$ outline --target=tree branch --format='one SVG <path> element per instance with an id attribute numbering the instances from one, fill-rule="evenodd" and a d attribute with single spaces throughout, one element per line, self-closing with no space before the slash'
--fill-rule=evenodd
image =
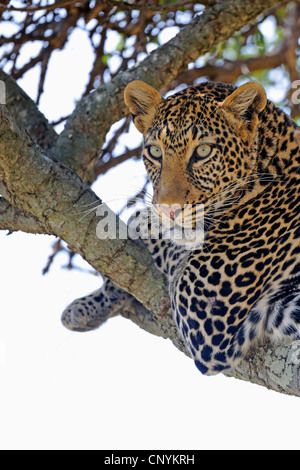
<path id="1" fill-rule="evenodd" d="M 111 157 L 108 162 L 104 162 L 100 159 L 95 165 L 95 175 L 98 176 L 104 174 L 111 169 L 120 164 L 134 157 L 134 156 L 138 156 L 141 155 L 142 151 L 142 146 L 140 146 L 136 148 L 131 150 L 128 150 L 123 154 L 119 156 L 115 157 Z"/>
<path id="2" fill-rule="evenodd" d="M 115 0 L 107 0 L 107 4 L 121 8 L 125 10 L 145 10 L 159 13 L 163 11 L 176 11 L 184 6 L 188 7 L 195 4 L 199 4 L 209 8 L 213 6 L 221 0 L 202 0 L 199 2 L 196 0 L 177 0 L 176 2 L 164 3 L 156 5 L 149 4 L 145 3 L 141 4 L 137 3 L 130 3 L 125 0 L 121 1 Z"/>
<path id="3" fill-rule="evenodd" d="M 8 230 L 9 232 L 20 231 L 28 233 L 37 234 L 50 234 L 43 225 L 39 219 L 26 213 L 23 211 L 13 206 L 6 200 L 2 197 L 0 197 L 0 230 Z M 1 181 L 0 183 L 0 192 L 1 190 Z"/>
<path id="4" fill-rule="evenodd" d="M 209 80 L 218 81 L 225 83 L 232 83 L 239 77 L 253 72 L 258 70 L 275 68 L 281 65 L 285 62 L 285 57 L 286 47 L 284 46 L 277 51 L 271 54 L 245 59 L 240 59 L 233 61 L 226 60 L 221 66 L 207 64 L 202 67 L 192 69 L 179 73 L 176 79 L 171 84 L 169 88 L 172 89 L 182 83 L 189 85 L 193 84 L 195 80 L 201 77 L 208 77 Z"/>
<path id="5" fill-rule="evenodd" d="M 50 5 L 46 5 L 42 6 L 41 5 L 33 6 L 20 7 L 8 6 L 1 3 L 0 4 L 0 11 L 26 12 L 35 12 L 43 10 L 49 11 L 53 11 L 57 8 L 65 8 L 71 6 L 75 4 L 76 6 L 87 3 L 87 0 L 85 1 L 73 0 L 62 0 L 54 3 Z"/>
<path id="6" fill-rule="evenodd" d="M 273 344 L 266 342 L 262 345 L 253 348 L 247 356 L 238 367 L 225 375 L 260 385 L 283 394 L 300 397 L 300 341 L 295 341 L 291 344 Z"/>
<path id="7" fill-rule="evenodd" d="M 286 32 L 284 40 L 270 53 L 245 59 L 240 59 L 233 61 L 225 60 L 221 66 L 207 64 L 201 67 L 196 67 L 187 71 L 180 72 L 176 78 L 163 92 L 176 88 L 180 84 L 192 85 L 195 81 L 201 77 L 206 77 L 210 80 L 218 82 L 228 83 L 232 83 L 237 80 L 240 76 L 244 76 L 259 70 L 273 69 L 282 65 L 285 65 L 290 75 L 290 81 L 293 82 L 299 78 L 299 74 L 296 68 L 296 52 L 300 29 L 300 4 L 295 4 L 290 8 L 288 16 L 288 22 L 285 28 Z M 299 115 L 299 105 L 292 103 L 291 96 L 294 90 L 292 88 L 287 96 L 290 100 L 289 105 L 291 109 L 291 116 L 295 117 Z"/>
<path id="8" fill-rule="evenodd" d="M 19 124 L 25 128 L 32 138 L 34 140 L 45 150 L 49 149 L 54 146 L 57 140 L 58 136 L 53 127 L 42 113 L 38 109 L 36 104 L 19 86 L 13 78 L 0 69 L 0 80 L 4 82 L 6 91 L 6 106 L 11 114 L 15 117 Z"/>
<path id="9" fill-rule="evenodd" d="M 167 3 L 159 5 L 130 3 L 126 1 L 107 0 L 104 2 L 104 6 L 117 6 L 118 8 L 134 10 L 144 10 L 142 9 L 150 10 L 156 12 L 160 12 L 166 10 L 171 11 L 176 10 L 185 6 L 191 5 L 197 3 L 195 0 L 179 0 L 173 3 Z M 40 11 L 52 11 L 58 8 L 64 8 L 73 6 L 77 8 L 86 4 L 87 0 L 83 1 L 75 0 L 62 0 L 50 5 L 41 5 L 21 7 L 7 6 L 0 2 L 0 11 L 25 12 L 30 13 Z M 200 3 L 204 6 L 209 7 L 214 6 L 219 0 L 202 0 Z"/>
<path id="10" fill-rule="evenodd" d="M 8 74 L 0 69 L 0 80 L 5 83 L 5 99 L 7 108 L 16 119 L 20 125 L 24 127 L 31 137 L 44 149 L 48 149 L 54 145 L 58 136 L 43 114 L 39 111 L 36 105 L 33 101 L 18 85 Z M 20 230 L 29 233 L 33 233 L 44 234 L 48 233 L 46 229 L 43 225 L 40 220 L 13 206 L 3 198 L 1 198 L 0 207 L 0 230 L 8 230 L 11 232 Z M 5 186 L 0 182 L 0 194 L 5 195 Z"/>

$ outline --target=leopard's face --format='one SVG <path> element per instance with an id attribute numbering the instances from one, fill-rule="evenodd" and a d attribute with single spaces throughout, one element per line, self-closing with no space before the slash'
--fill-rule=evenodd
<path id="1" fill-rule="evenodd" d="M 265 93 L 255 86 L 252 94 L 248 92 L 244 98 L 247 102 L 247 106 L 243 107 L 239 95 L 235 108 L 231 96 L 233 90 L 227 90 L 223 88 L 211 91 L 208 83 L 207 88 L 192 87 L 184 90 L 164 100 L 152 89 L 154 105 L 145 111 L 145 104 L 141 111 L 136 102 L 141 103 L 142 97 L 138 95 L 127 99 L 130 103 L 137 127 L 144 133 L 145 142 L 143 156 L 146 168 L 154 189 L 153 203 L 155 212 L 163 224 L 172 229 L 170 235 L 179 243 L 194 248 L 203 238 L 203 230 L 206 222 L 212 221 L 215 214 L 225 210 L 239 197 L 246 186 L 254 177 L 253 173 L 257 159 L 257 135 L 258 117 L 254 112 L 255 102 L 259 109 L 265 104 Z M 150 92 L 142 87 L 142 92 Z M 198 232 L 199 238 L 193 237 Z"/>

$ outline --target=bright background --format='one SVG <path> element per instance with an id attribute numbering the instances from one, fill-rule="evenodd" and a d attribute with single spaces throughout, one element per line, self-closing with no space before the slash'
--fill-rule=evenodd
<path id="1" fill-rule="evenodd" d="M 100 279 L 87 272 L 88 266 L 76 256 L 76 262 L 84 271 L 74 270 L 70 272 L 61 268 L 68 262 L 66 254 L 58 254 L 49 274 L 43 277 L 41 273 L 55 239 L 48 236 L 37 236 L 18 233 L 8 236 L 0 231 L 1 289 L 0 310 L 0 449 L 157 449 L 300 449 L 300 401 L 265 389 L 261 387 L 219 375 L 211 378 L 201 376 L 191 361 L 178 351 L 169 341 L 152 336 L 121 317 L 113 319 L 94 332 L 83 334 L 68 332 L 60 324 L 60 313 L 72 300 L 98 288 Z M 55 55 L 50 66 L 40 107 L 50 121 L 72 111 L 76 99 L 80 98 L 87 76 L 82 72 L 89 70 L 92 58 L 84 31 L 75 30 L 66 50 Z M 139 163 L 128 162 L 98 180 L 93 188 L 104 201 L 116 200 L 122 207 L 127 198 L 143 181 L 144 167 Z M 32 70 L 18 83 L 35 99 L 37 71 Z M 141 137 L 133 134 L 132 140 Z"/>

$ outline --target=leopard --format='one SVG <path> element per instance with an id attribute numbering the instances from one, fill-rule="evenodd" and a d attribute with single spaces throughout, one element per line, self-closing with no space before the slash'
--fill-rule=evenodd
<path id="1" fill-rule="evenodd" d="M 144 245 L 150 252 L 157 267 L 167 277 L 172 313 L 180 336 L 200 372 L 205 375 L 214 375 L 235 368 L 255 344 L 268 340 L 279 342 L 285 340 L 296 341 L 300 339 L 300 197 L 299 193 L 300 167 L 300 129 L 286 113 L 268 99 L 264 87 L 256 82 L 247 82 L 237 87 L 231 84 L 205 82 L 185 88 L 165 98 L 151 86 L 139 80 L 134 80 L 127 85 L 124 97 L 135 125 L 144 137 L 143 160 L 154 191 L 151 206 L 137 212 L 134 219 Z M 81 331 L 88 328 L 90 317 L 89 302 L 97 320 L 105 308 L 117 313 L 129 299 L 129 294 L 115 288 L 107 279 L 102 290 L 76 301 L 63 314 L 62 323 L 71 330 L 79 327 L 74 317 L 81 318 Z"/>

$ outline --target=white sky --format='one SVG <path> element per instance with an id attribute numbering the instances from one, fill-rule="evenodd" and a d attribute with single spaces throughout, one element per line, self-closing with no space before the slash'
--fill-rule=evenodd
<path id="1" fill-rule="evenodd" d="M 68 262 L 64 254 L 58 256 L 49 274 L 42 278 L 41 271 L 46 263 L 54 238 L 19 233 L 9 236 L 0 231 L 1 287 L 0 312 L 0 449 L 173 449 L 300 449 L 299 431 L 300 413 L 299 399 L 278 394 L 258 386 L 222 376 L 204 377 L 197 371 L 192 361 L 179 352 L 169 341 L 154 337 L 122 318 L 112 319 L 99 330 L 85 334 L 71 333 L 60 325 L 60 313 L 72 300 L 98 288 L 99 281 L 95 276 L 77 271 L 68 272 L 60 267 Z M 79 98 L 85 82 L 92 57 L 83 31 L 79 30 L 72 37 L 66 52 L 56 54 L 49 71 L 45 85 L 46 92 L 42 99 L 40 108 L 50 120 L 66 114 L 73 109 L 75 99 Z M 120 197 L 122 206 L 131 188 L 137 186 L 144 171 L 143 166 L 126 163 L 121 169 L 112 171 L 95 185 L 94 189 L 106 201 Z M 36 72 L 32 71 L 20 83 L 31 96 L 35 97 Z M 128 182 L 126 187 L 121 186 L 125 175 Z M 88 266 L 77 257 L 77 264 Z"/>

